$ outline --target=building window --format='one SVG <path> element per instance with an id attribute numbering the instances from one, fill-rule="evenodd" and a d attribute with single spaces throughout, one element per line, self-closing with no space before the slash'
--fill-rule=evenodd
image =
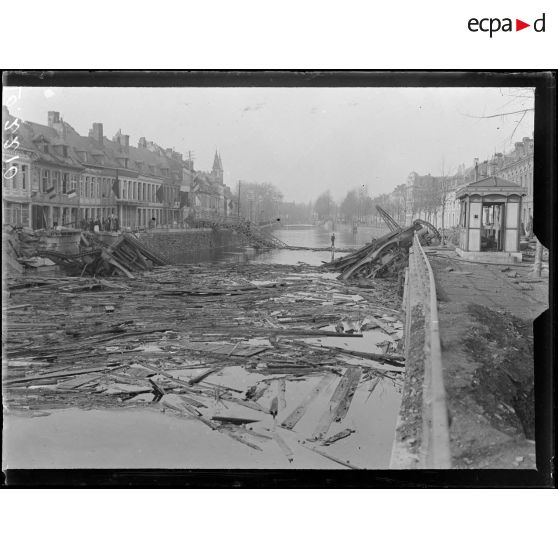
<path id="1" fill-rule="evenodd" d="M 91 193 L 90 186 L 90 178 L 91 177 L 87 176 L 85 178 L 85 198 L 89 198 L 91 197 L 90 194 Z"/>
<path id="2" fill-rule="evenodd" d="M 68 173 L 64 173 L 62 177 L 62 191 L 64 194 L 68 192 L 69 190 L 69 175 Z"/>
<path id="3" fill-rule="evenodd" d="M 42 193 L 46 193 L 49 188 L 50 180 L 50 171 L 46 169 L 42 169 L 42 182 L 41 180 L 42 187 Z"/>
<path id="4" fill-rule="evenodd" d="M 58 171 L 53 171 L 52 184 L 52 186 L 55 188 L 55 192 L 58 193 L 60 192 L 60 172 Z"/>
<path id="5" fill-rule="evenodd" d="M 28 165 L 21 165 L 21 187 L 23 190 L 27 190 L 29 182 L 29 169 Z"/>

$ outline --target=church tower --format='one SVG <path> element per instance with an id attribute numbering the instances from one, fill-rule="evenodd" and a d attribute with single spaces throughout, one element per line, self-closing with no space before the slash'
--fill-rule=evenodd
<path id="1" fill-rule="evenodd" d="M 219 184 L 223 184 L 223 168 L 220 156 L 216 149 L 213 166 L 212 173 L 214 178 Z"/>

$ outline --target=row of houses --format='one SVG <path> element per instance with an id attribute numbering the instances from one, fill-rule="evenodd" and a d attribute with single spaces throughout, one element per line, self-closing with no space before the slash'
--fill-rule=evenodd
<path id="1" fill-rule="evenodd" d="M 58 225 L 80 227 L 92 220 L 104 221 L 110 216 L 118 220 L 119 228 L 134 229 L 155 225 L 171 226 L 182 223 L 197 207 L 224 215 L 234 211 L 235 203 L 231 191 L 223 182 L 223 168 L 220 155 L 216 152 L 211 172 L 195 171 L 192 160 L 171 148 L 165 149 L 141 136 L 136 147 L 130 145 L 130 137 L 119 129 L 110 140 L 104 134 L 103 123 L 93 123 L 87 136 L 81 135 L 55 111 L 49 111 L 46 125 L 22 120 L 10 114 L 6 106 L 2 110 L 3 133 L 3 223 L 36 229 L 51 228 Z"/>
<path id="2" fill-rule="evenodd" d="M 516 142 L 513 150 L 507 153 L 497 153 L 481 163 L 477 158 L 469 168 L 462 164 L 454 175 L 444 177 L 440 176 L 420 175 L 414 171 L 410 173 L 404 186 L 396 188 L 392 194 L 395 205 L 402 205 L 406 224 L 410 224 L 414 219 L 419 218 L 428 220 L 437 227 L 451 228 L 458 225 L 460 217 L 460 205 L 456 197 L 456 191 L 464 185 L 493 176 L 499 177 L 519 185 L 524 193 L 520 218 L 525 228 L 532 218 L 534 210 L 533 203 L 533 175 L 534 143 L 532 138 L 524 137 L 521 142 Z"/>

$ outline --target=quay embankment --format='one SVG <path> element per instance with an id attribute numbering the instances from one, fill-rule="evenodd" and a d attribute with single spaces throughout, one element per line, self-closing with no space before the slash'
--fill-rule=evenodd
<path id="1" fill-rule="evenodd" d="M 548 307 L 548 270 L 540 277 L 533 277 L 531 264 L 493 264 L 463 261 L 452 248 L 433 247 L 424 249 L 435 279 L 441 353 L 441 376 L 447 419 L 447 451 L 452 468 L 517 468 L 534 469 L 536 465 L 535 443 L 534 360 L 533 320 Z M 425 369 L 430 366 L 430 348 L 425 336 L 429 326 L 420 304 L 407 309 L 405 336 L 406 376 L 391 465 L 395 468 L 432 468 L 432 446 L 424 442 L 425 433 L 431 437 L 432 424 L 426 416 L 432 406 L 432 394 L 425 394 Z M 418 287 L 419 279 L 408 274 L 406 288 L 407 293 Z"/>
<path id="2" fill-rule="evenodd" d="M 137 233 L 137 238 L 151 250 L 162 255 L 173 264 L 189 263 L 193 258 L 216 251 L 242 247 L 247 244 L 247 239 L 240 234 L 233 230 L 205 228 L 194 228 L 190 229 L 153 229 Z"/>

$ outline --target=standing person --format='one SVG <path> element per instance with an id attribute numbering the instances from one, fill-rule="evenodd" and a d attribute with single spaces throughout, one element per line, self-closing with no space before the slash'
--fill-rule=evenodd
<path id="1" fill-rule="evenodd" d="M 155 228 L 156 226 L 156 218 L 154 217 L 152 217 L 150 221 L 149 226 L 151 228 Z"/>
<path id="2" fill-rule="evenodd" d="M 335 246 L 335 232 L 332 232 L 331 239 L 331 247 L 334 248 Z"/>

